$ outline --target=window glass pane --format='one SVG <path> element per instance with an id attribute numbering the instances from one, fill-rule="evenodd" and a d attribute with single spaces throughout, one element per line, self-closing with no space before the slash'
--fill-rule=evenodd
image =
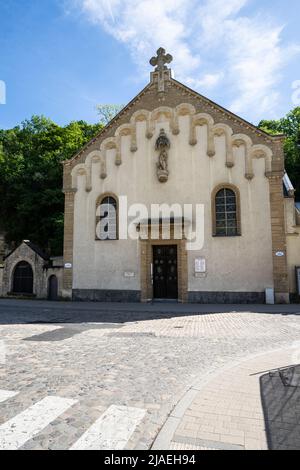
<path id="1" fill-rule="evenodd" d="M 217 193 L 216 197 L 217 201 L 219 199 L 225 198 L 225 190 L 221 190 Z"/>
<path id="2" fill-rule="evenodd" d="M 233 228 L 236 227 L 236 221 L 234 220 L 228 220 L 227 223 L 227 227 Z"/>
<path id="3" fill-rule="evenodd" d="M 234 197 L 230 196 L 229 196 L 227 197 L 226 198 L 226 202 L 230 204 L 235 204 L 236 200 L 235 195 Z"/>
<path id="4" fill-rule="evenodd" d="M 221 236 L 233 236 L 237 235 L 237 214 L 236 197 L 235 192 L 230 189 L 223 188 L 216 195 L 215 203 L 216 217 L 216 235 Z"/>
<path id="5" fill-rule="evenodd" d="M 217 204 L 216 208 L 216 212 L 219 213 L 225 213 L 225 205 L 218 206 Z"/>
<path id="6" fill-rule="evenodd" d="M 216 222 L 216 226 L 217 228 L 222 227 L 224 227 L 225 229 L 226 225 L 226 221 L 224 220 L 217 220 Z"/>

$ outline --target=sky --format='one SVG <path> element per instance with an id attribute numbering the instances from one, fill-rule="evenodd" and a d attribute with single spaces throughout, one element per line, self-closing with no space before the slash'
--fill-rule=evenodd
<path id="1" fill-rule="evenodd" d="M 149 60 L 161 46 L 174 56 L 171 66 L 174 78 L 256 125 L 262 119 L 278 119 L 300 103 L 300 0 L 178 0 L 0 0 L 0 128 L 12 128 L 35 114 L 47 116 L 60 125 L 64 125 L 73 120 L 85 120 L 90 123 L 97 122 L 96 104 L 126 104 L 148 83 L 151 69 Z"/>

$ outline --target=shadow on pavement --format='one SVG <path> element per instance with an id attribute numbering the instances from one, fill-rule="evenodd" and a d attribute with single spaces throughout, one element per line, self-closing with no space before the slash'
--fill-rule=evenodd
<path id="1" fill-rule="evenodd" d="M 260 377 L 260 385 L 262 402 L 265 420 L 269 450 L 300 450 L 300 364 L 284 369 L 268 373 Z"/>
<path id="2" fill-rule="evenodd" d="M 296 315 L 300 314 L 300 305 L 252 305 L 248 304 L 238 305 L 212 305 L 196 304 L 164 303 L 110 303 L 76 302 L 55 302 L 31 300 L 0 299 L 0 324 L 54 323 L 122 323 L 155 319 L 207 314 L 215 314 L 229 312 L 251 312 L 264 314 Z"/>

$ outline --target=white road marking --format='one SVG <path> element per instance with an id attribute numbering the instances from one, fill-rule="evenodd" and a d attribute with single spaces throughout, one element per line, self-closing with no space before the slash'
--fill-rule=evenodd
<path id="1" fill-rule="evenodd" d="M 0 426 L 0 450 L 15 450 L 23 446 L 26 442 L 34 437 L 69 408 L 78 402 L 76 400 L 66 399 L 53 396 L 48 396 L 15 417 Z"/>
<path id="2" fill-rule="evenodd" d="M 126 445 L 136 428 L 140 423 L 146 414 L 146 410 L 142 409 L 123 406 L 118 406 L 112 405 L 108 409 L 69 450 L 121 450 L 125 449 Z"/>
<path id="3" fill-rule="evenodd" d="M 5 401 L 19 394 L 18 393 L 18 392 L 7 391 L 5 390 L 0 390 L 0 403 Z"/>

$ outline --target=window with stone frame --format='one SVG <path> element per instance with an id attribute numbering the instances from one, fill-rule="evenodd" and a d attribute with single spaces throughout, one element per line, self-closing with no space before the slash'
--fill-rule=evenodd
<path id="1" fill-rule="evenodd" d="M 221 189 L 216 193 L 215 198 L 215 227 L 214 234 L 215 236 L 224 237 L 236 236 L 240 235 L 239 221 L 238 212 L 238 202 L 237 196 L 234 190 L 226 187 Z"/>
<path id="2" fill-rule="evenodd" d="M 118 240 L 118 206 L 117 199 L 112 196 L 105 196 L 99 199 L 97 204 L 96 221 L 96 239 L 103 241 L 108 240 Z"/>

